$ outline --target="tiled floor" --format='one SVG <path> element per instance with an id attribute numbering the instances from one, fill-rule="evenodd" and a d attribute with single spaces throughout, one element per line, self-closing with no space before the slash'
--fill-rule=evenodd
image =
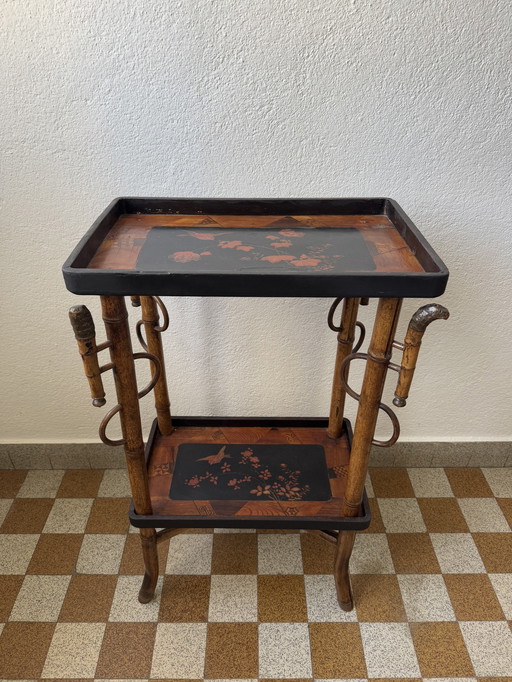
<path id="1" fill-rule="evenodd" d="M 512 469 L 372 469 L 368 489 L 373 509 L 372 528 L 358 536 L 351 564 L 357 610 L 346 614 L 337 607 L 332 571 L 333 547 L 309 533 L 199 531 L 180 535 L 160 545 L 161 573 L 156 599 L 148 605 L 139 604 L 136 597 L 142 573 L 139 539 L 127 523 L 128 487 L 124 470 L 0 471 L 0 679 L 149 680 L 244 680 L 265 679 L 322 680 L 407 679 L 512 680 Z"/>

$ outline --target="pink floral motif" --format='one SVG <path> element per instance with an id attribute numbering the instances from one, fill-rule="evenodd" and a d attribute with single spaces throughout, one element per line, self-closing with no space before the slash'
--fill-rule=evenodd
<path id="1" fill-rule="evenodd" d="M 168 257 L 171 258 L 176 262 L 182 263 L 186 263 L 192 261 L 196 261 L 200 260 L 201 256 L 200 254 L 189 251 L 182 252 L 176 252 L 172 254 Z"/>
<path id="2" fill-rule="evenodd" d="M 288 248 L 292 246 L 292 242 L 288 241 L 282 241 L 278 242 L 274 242 L 270 245 L 276 248 Z"/>
<path id="3" fill-rule="evenodd" d="M 296 230 L 290 229 L 284 229 L 279 231 L 279 234 L 286 237 L 303 237 L 305 233 L 294 231 Z"/>

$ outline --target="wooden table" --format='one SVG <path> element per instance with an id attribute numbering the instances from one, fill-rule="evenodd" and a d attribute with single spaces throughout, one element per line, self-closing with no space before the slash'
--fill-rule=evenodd
<path id="1" fill-rule="evenodd" d="M 369 527 L 371 516 L 364 485 L 379 408 L 393 420 L 393 436 L 383 446 L 394 444 L 399 436 L 399 422 L 391 409 L 380 401 L 389 368 L 399 372 L 394 405 L 405 406 L 424 330 L 432 320 L 449 317 L 446 308 L 433 304 L 422 307 L 412 318 L 403 344 L 394 340 L 403 297 L 436 297 L 444 293 L 449 271 L 399 206 L 391 199 L 164 199 L 120 198 L 111 203 L 74 250 L 62 269 L 68 289 L 78 295 L 100 295 L 107 341 L 97 345 L 92 317 L 85 306 L 75 306 L 69 311 L 95 407 L 106 404 L 101 373 L 113 369 L 118 403 L 107 413 L 100 426 L 100 436 L 106 444 L 124 446 L 133 499 L 129 521 L 140 529 L 146 571 L 138 600 L 148 603 L 153 597 L 158 575 L 157 542 L 190 527 L 297 528 L 315 532 L 338 545 L 334 570 L 340 606 L 347 611 L 353 608 L 348 566 L 356 531 Z M 286 297 L 334 297 L 327 322 L 338 337 L 329 419 L 171 417 L 161 336 L 168 326 L 168 313 L 159 296 Z M 357 319 L 359 305 L 367 304 L 369 298 L 379 298 L 368 352 L 357 353 L 364 339 L 364 327 Z M 145 447 L 140 418 L 139 399 L 153 389 L 156 417 Z M 133 353 L 125 296 L 142 309 L 135 333 L 144 351 Z M 347 384 L 349 365 L 355 359 L 364 360 L 366 367 L 360 396 Z M 139 358 L 151 361 L 152 381 L 142 391 L 137 387 L 134 364 Z M 347 394 L 360 401 L 354 431 L 343 415 Z M 113 442 L 106 434 L 107 423 L 117 414 L 121 421 L 122 439 Z M 390 362 L 393 346 L 404 354 L 400 366 Z M 100 367 L 98 355 L 108 348 L 111 361 Z"/>

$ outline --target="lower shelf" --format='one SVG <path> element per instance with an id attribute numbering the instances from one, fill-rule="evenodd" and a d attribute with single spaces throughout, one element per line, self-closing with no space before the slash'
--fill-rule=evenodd
<path id="1" fill-rule="evenodd" d="M 172 422 L 176 428 L 170 436 L 161 436 L 155 419 L 146 449 L 146 458 L 153 515 L 138 515 L 131 506 L 130 521 L 136 527 L 170 528 L 175 527 L 217 527 L 339 529 L 363 530 L 370 525 L 371 515 L 365 491 L 359 517 L 341 517 L 352 435 L 350 422 L 345 419 L 342 437 L 330 439 L 326 433 L 327 421 L 323 419 L 175 418 Z"/>

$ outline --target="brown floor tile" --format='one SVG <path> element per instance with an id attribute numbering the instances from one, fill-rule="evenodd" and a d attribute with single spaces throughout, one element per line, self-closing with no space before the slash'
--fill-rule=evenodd
<path id="1" fill-rule="evenodd" d="M 313 682 L 313 678 L 285 678 L 287 682 Z M 283 682 L 283 678 L 260 678 L 260 682 Z"/>
<path id="2" fill-rule="evenodd" d="M 396 575 L 372 575 L 360 574 L 351 576 L 352 587 L 356 598 L 358 622 L 405 622 L 407 619 L 398 582 Z"/>
<path id="3" fill-rule="evenodd" d="M 406 498 L 415 497 L 414 491 L 406 469 L 390 467 L 385 467 L 381 468 L 370 468 L 369 471 L 376 499 L 377 498 Z"/>
<path id="4" fill-rule="evenodd" d="M 310 623 L 310 636 L 313 671 L 314 678 L 366 678 L 366 667 L 359 627 L 358 623 Z"/>
<path id="5" fill-rule="evenodd" d="M 446 533 L 450 532 L 457 533 L 461 533 L 468 532 L 468 527 L 457 501 L 455 498 L 418 498 L 418 503 L 428 532 L 435 533 Z"/>
<path id="6" fill-rule="evenodd" d="M 19 678 L 32 679 L 40 677 L 55 627 L 55 623 L 41 623 L 11 622 L 6 624 L 0 636 L 0 678 Z"/>
<path id="7" fill-rule="evenodd" d="M 0 498 L 14 498 L 18 492 L 27 474 L 27 470 L 0 470 Z"/>
<path id="8" fill-rule="evenodd" d="M 305 533 L 300 536 L 303 564 L 303 569 L 305 574 L 328 574 L 333 572 L 335 549 L 334 545 L 318 536 L 311 533 Z"/>
<path id="9" fill-rule="evenodd" d="M 297 534 L 299 531 L 295 529 L 258 529 L 256 530 L 257 534 L 277 534 L 275 533 L 282 534 Z"/>
<path id="10" fill-rule="evenodd" d="M 205 668 L 204 677 L 209 679 L 244 678 L 258 678 L 258 627 L 256 623 L 208 623 L 208 629 L 205 662 Z"/>
<path id="11" fill-rule="evenodd" d="M 140 534 L 127 534 L 126 541 L 120 565 L 119 572 L 122 575 L 140 575 L 144 574 L 144 565 L 142 553 Z M 165 570 L 169 548 L 169 539 L 158 543 L 159 573 L 163 574 Z"/>
<path id="12" fill-rule="evenodd" d="M 371 522 L 369 528 L 361 532 L 378 533 L 385 532 L 385 529 L 378 504 L 377 498 L 368 498 L 371 511 Z"/>
<path id="13" fill-rule="evenodd" d="M 480 469 L 476 468 L 446 468 L 445 472 L 448 478 L 454 494 L 457 497 L 463 498 L 472 497 L 493 497 L 493 493 Z"/>
<path id="14" fill-rule="evenodd" d="M 86 529 L 86 533 L 92 533 L 121 534 L 127 532 L 129 527 L 128 515 L 128 511 L 130 504 L 130 500 L 125 498 L 99 498 L 94 500 L 89 517 Z"/>
<path id="15" fill-rule="evenodd" d="M 421 673 L 424 678 L 437 677 L 469 677 L 475 675 L 458 623 L 448 622 L 438 622 L 436 623 L 411 623 L 410 627 Z"/>
<path id="16" fill-rule="evenodd" d="M 117 582 L 117 575 L 73 575 L 71 579 L 59 616 L 59 622 L 104 622 L 108 619 Z"/>
<path id="17" fill-rule="evenodd" d="M 0 533 L 9 533 L 13 534 L 28 533 L 41 533 L 53 504 L 54 500 L 45 498 L 31 499 L 33 498 L 19 498 L 14 500 L 0 529 Z"/>
<path id="18" fill-rule="evenodd" d="M 262 622 L 307 622 L 307 612 L 304 579 L 302 575 L 258 575 L 258 619 Z"/>
<path id="19" fill-rule="evenodd" d="M 511 571 L 512 563 L 512 533 L 474 533 L 472 536 L 481 556 L 487 572 L 492 573 L 507 573 Z"/>
<path id="20" fill-rule="evenodd" d="M 397 679 L 398 679 L 402 682 L 420 682 L 422 678 L 376 678 L 371 678 L 372 682 L 397 682 Z"/>
<path id="21" fill-rule="evenodd" d="M 207 622 L 209 605 L 210 589 L 210 576 L 204 575 L 165 575 L 163 584 L 159 617 L 159 622 Z"/>
<path id="22" fill-rule="evenodd" d="M 505 516 L 510 527 L 512 530 L 512 498 L 496 498 L 499 505 L 502 511 Z"/>
<path id="23" fill-rule="evenodd" d="M 498 677 L 500 678 L 492 677 L 480 677 L 476 679 L 480 682 L 512 682 L 512 677 Z"/>
<path id="24" fill-rule="evenodd" d="M 19 575 L 0 575 L 0 622 L 6 622 L 12 609 L 23 580 L 23 576 Z"/>
<path id="25" fill-rule="evenodd" d="M 95 674 L 97 678 L 148 678 L 150 674 L 154 642 L 156 633 L 156 623 L 107 623 Z"/>
<path id="26" fill-rule="evenodd" d="M 39 539 L 27 570 L 29 574 L 63 575 L 73 573 L 79 553 L 83 538 L 83 534 L 42 534 Z"/>
<path id="27" fill-rule="evenodd" d="M 505 619 L 505 617 L 488 576 L 484 574 L 446 574 L 444 578 L 455 613 L 457 620 L 462 621 L 496 621 Z"/>
<path id="28" fill-rule="evenodd" d="M 257 548 L 257 534 L 242 533 L 238 534 L 214 534 L 212 556 L 212 563 L 211 574 L 256 574 L 258 569 Z"/>
<path id="29" fill-rule="evenodd" d="M 406 533 L 400 534 L 396 534 L 388 534 L 387 538 L 396 573 L 401 574 L 422 574 L 441 573 L 438 561 L 428 533 Z"/>
<path id="30" fill-rule="evenodd" d="M 95 498 L 103 477 L 103 470 L 91 470 L 83 469 L 81 470 L 67 470 L 64 474 L 59 489 L 57 493 L 57 497 L 72 498 Z"/>

